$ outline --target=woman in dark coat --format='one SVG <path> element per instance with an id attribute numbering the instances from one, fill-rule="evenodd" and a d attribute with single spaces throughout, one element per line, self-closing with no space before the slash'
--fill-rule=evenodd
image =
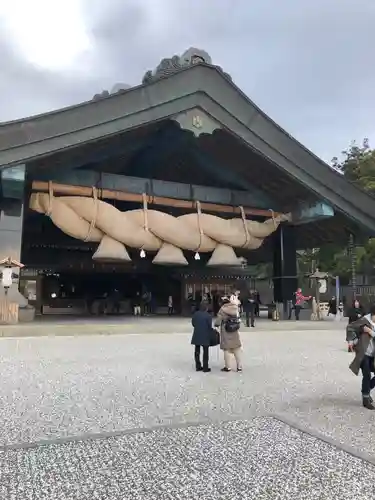
<path id="1" fill-rule="evenodd" d="M 192 325 L 194 328 L 191 344 L 195 346 L 195 359 L 196 371 L 202 371 L 206 373 L 211 371 L 208 365 L 209 361 L 209 349 L 212 338 L 212 316 L 208 311 L 208 307 L 207 303 L 201 303 L 199 310 L 195 312 L 192 318 Z M 203 350 L 203 366 L 201 362 L 200 356 L 201 346 Z"/>
<path id="2" fill-rule="evenodd" d="M 359 300 L 355 299 L 352 306 L 349 310 L 348 313 L 348 323 L 351 323 L 364 316 L 365 312 L 363 307 L 360 303 Z"/>
<path id="3" fill-rule="evenodd" d="M 328 313 L 328 317 L 330 315 L 336 316 L 337 312 L 337 301 L 335 296 L 333 296 L 328 303 L 329 307 Z"/>

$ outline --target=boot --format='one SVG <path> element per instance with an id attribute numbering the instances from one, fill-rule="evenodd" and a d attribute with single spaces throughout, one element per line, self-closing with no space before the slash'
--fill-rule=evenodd
<path id="1" fill-rule="evenodd" d="M 369 397 L 363 397 L 363 407 L 370 410 L 375 410 L 375 405 L 374 407 L 372 399 L 368 396 Z"/>

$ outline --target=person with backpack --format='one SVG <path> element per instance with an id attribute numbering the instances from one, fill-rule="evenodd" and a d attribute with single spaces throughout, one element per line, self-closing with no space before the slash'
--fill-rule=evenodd
<path id="1" fill-rule="evenodd" d="M 237 368 L 237 372 L 242 372 L 241 351 L 242 346 L 239 334 L 240 324 L 239 306 L 236 301 L 232 301 L 227 297 L 222 298 L 222 305 L 215 320 L 215 326 L 220 328 L 220 347 L 224 354 L 224 365 L 223 372 L 227 372 L 231 371 L 230 365 L 231 363 L 231 354 L 235 357 Z"/>
<path id="2" fill-rule="evenodd" d="M 375 371 L 375 304 L 370 307 L 370 313 L 347 326 L 347 341 L 352 343 L 355 354 L 355 358 L 349 367 L 354 374 L 358 376 L 360 369 L 362 372 L 362 385 L 361 389 L 363 406 L 367 409 L 371 410 L 375 410 L 374 404 L 370 394 L 371 390 L 375 388 L 375 379 L 372 375 Z"/>

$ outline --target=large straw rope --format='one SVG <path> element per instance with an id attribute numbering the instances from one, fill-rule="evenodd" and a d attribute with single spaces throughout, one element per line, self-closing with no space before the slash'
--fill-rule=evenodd
<path id="1" fill-rule="evenodd" d="M 126 246 L 146 251 L 159 251 L 153 262 L 163 264 L 188 264 L 181 250 L 197 252 L 214 252 L 208 265 L 233 265 L 237 259 L 232 248 L 257 249 L 262 245 L 264 239 L 276 230 L 281 221 L 287 220 L 287 216 L 272 217 L 264 222 L 247 220 L 243 209 L 241 209 L 241 218 L 225 219 L 209 214 L 201 213 L 200 202 L 196 202 L 197 212 L 176 217 L 156 210 L 149 210 L 147 206 L 147 197 L 143 196 L 143 205 L 141 209 L 122 212 L 112 205 L 98 199 L 96 188 L 93 188 L 93 198 L 75 196 L 53 197 L 52 184 L 48 193 L 32 193 L 30 200 L 30 208 L 51 218 L 54 224 L 67 234 L 83 241 L 102 242 L 94 257 L 113 260 L 131 260 L 124 247 Z M 110 256 L 104 257 L 110 247 Z"/>

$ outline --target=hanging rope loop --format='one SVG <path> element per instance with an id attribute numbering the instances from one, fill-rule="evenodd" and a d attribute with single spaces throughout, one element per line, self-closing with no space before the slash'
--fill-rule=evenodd
<path id="1" fill-rule="evenodd" d="M 271 211 L 271 215 L 273 222 L 275 231 L 277 228 L 277 226 L 275 218 L 275 213 L 273 209 L 269 209 L 270 213 Z"/>
<path id="2" fill-rule="evenodd" d="M 242 248 L 246 247 L 248 245 L 250 237 L 247 225 L 246 216 L 243 206 L 238 207 L 240 208 L 241 216 L 243 224 L 245 236 L 245 241 L 243 245 L 242 244 Z"/>
<path id="3" fill-rule="evenodd" d="M 53 209 L 53 197 L 54 199 L 53 185 L 52 181 L 49 181 L 48 184 L 48 195 L 49 193 L 48 202 L 48 208 L 46 214 L 46 216 L 51 217 Z"/>
<path id="4" fill-rule="evenodd" d="M 142 196 L 143 206 L 144 224 L 143 226 L 145 231 L 149 231 L 148 220 L 148 206 L 147 197 L 146 193 L 143 193 Z"/>
<path id="5" fill-rule="evenodd" d="M 195 252 L 199 252 L 200 249 L 202 244 L 203 235 L 204 235 L 202 227 L 201 219 L 202 213 L 201 209 L 201 205 L 200 201 L 196 201 L 197 215 L 197 219 L 199 234 L 199 245 L 195 251 Z"/>
<path id="6" fill-rule="evenodd" d="M 147 194 L 142 192 L 143 215 L 143 229 L 147 232 L 149 231 L 148 218 L 148 205 Z M 143 244 L 140 248 L 141 252 L 142 251 L 144 250 L 144 246 Z"/>
<path id="7" fill-rule="evenodd" d="M 88 242 L 94 229 L 95 229 L 97 220 L 99 207 L 98 196 L 97 188 L 94 185 L 92 188 L 92 192 L 94 207 L 94 216 L 90 223 L 89 229 L 85 239 L 84 238 L 84 242 Z"/>

